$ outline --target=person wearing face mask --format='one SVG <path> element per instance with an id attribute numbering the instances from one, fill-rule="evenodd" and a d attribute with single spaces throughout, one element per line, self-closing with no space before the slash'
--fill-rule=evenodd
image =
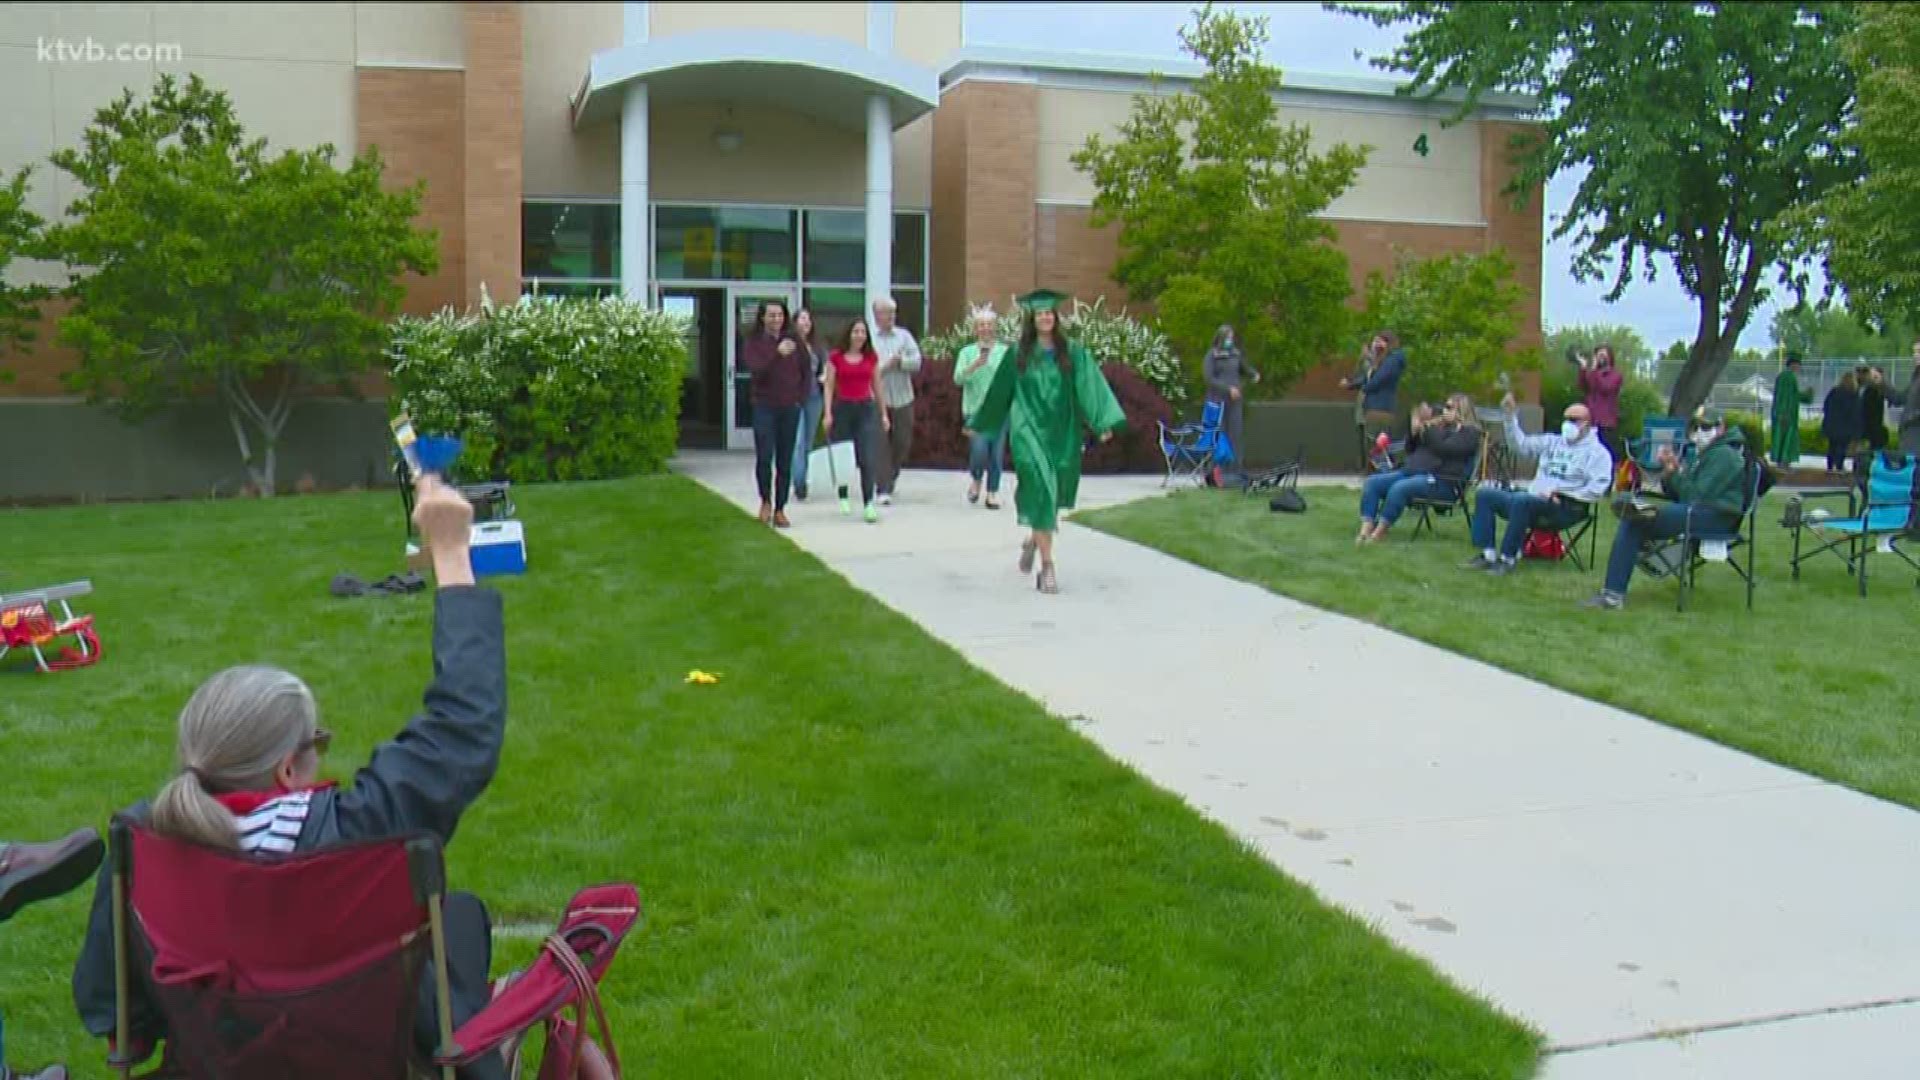
<path id="1" fill-rule="evenodd" d="M 1538 458 L 1537 472 L 1525 490 L 1510 490 L 1485 484 L 1477 491 L 1471 523 L 1472 542 L 1480 551 L 1462 568 L 1503 575 L 1513 570 L 1528 531 L 1535 528 L 1558 530 L 1576 523 L 1611 488 L 1613 459 L 1595 433 L 1590 412 L 1583 402 L 1568 406 L 1559 432 L 1528 436 L 1519 426 L 1514 396 L 1509 392 L 1504 399 L 1506 443 L 1517 456 Z M 1506 518 L 1508 525 L 1497 549 L 1495 545 L 1495 518 Z"/>
<path id="2" fill-rule="evenodd" d="M 1610 611 L 1622 607 L 1641 550 L 1650 541 L 1682 536 L 1691 522 L 1693 534 L 1722 534 L 1736 528 L 1742 507 L 1747 458 L 1744 434 L 1739 427 L 1728 425 L 1719 411 L 1703 407 L 1688 426 L 1693 452 L 1689 461 L 1682 465 L 1670 447 L 1662 447 L 1659 453 L 1663 489 L 1674 502 L 1639 512 L 1624 509 L 1610 552 L 1602 590 L 1582 606 Z"/>
<path id="3" fill-rule="evenodd" d="M 1244 467 L 1245 449 L 1243 441 L 1244 407 L 1243 381 L 1248 379 L 1257 384 L 1261 379 L 1260 372 L 1250 364 L 1231 325 L 1221 325 L 1203 362 L 1203 372 L 1207 388 L 1207 400 L 1223 404 L 1223 426 L 1236 463 Z M 1220 470 L 1216 467 L 1213 472 L 1214 486 L 1221 486 Z"/>

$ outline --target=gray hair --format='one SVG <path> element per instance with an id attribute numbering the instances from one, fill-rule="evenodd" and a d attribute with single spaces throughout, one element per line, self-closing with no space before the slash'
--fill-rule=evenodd
<path id="1" fill-rule="evenodd" d="M 212 796 L 219 791 L 269 790 L 281 763 L 307 746 L 317 731 L 318 710 L 310 689 L 294 675 L 273 667 L 240 665 L 215 674 L 197 689 L 179 715 L 177 753 L 180 772 L 164 785 L 153 803 L 152 826 L 156 832 L 192 842 L 230 849 L 238 848 L 237 822 L 232 814 Z"/>
<path id="2" fill-rule="evenodd" d="M 897 311 L 897 304 L 893 298 L 889 296 L 881 296 L 874 299 L 871 306 L 876 311 Z"/>

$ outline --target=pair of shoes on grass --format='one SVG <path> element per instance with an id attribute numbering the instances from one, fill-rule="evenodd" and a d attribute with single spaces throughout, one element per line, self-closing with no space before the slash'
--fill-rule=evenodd
<path id="1" fill-rule="evenodd" d="M 419 592 L 426 588 L 426 580 L 417 572 L 410 571 L 403 574 L 393 574 L 370 585 L 350 573 L 337 575 L 330 584 L 330 591 L 335 597 L 348 598 L 372 595 L 401 595 Z"/>

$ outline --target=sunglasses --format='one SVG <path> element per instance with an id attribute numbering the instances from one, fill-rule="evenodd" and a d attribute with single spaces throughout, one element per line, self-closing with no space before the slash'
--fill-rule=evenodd
<path id="1" fill-rule="evenodd" d="M 299 748 L 302 751 L 311 750 L 324 755 L 328 751 L 334 734 L 330 730 L 323 728 L 316 728 L 312 736 L 302 741 Z"/>

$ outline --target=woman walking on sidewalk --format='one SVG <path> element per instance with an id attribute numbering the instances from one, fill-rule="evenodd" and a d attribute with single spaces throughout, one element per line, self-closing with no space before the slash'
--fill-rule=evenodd
<path id="1" fill-rule="evenodd" d="M 800 415 L 812 369 L 811 357 L 790 331 L 785 304 L 778 300 L 765 300 L 759 305 L 755 332 L 744 345 L 743 360 L 751 375 L 757 487 L 760 499 L 759 521 L 784 529 L 791 526 L 785 510 L 790 493 L 792 463 Z"/>
<path id="2" fill-rule="evenodd" d="M 824 381 L 829 349 L 819 341 L 811 311 L 803 307 L 795 313 L 793 321 L 795 339 L 807 353 L 811 372 L 808 388 L 808 396 L 803 404 L 796 435 L 793 457 L 793 497 L 802 503 L 808 499 L 809 460 L 824 411 Z"/>
<path id="3" fill-rule="evenodd" d="M 879 435 L 875 428 L 889 425 L 887 414 L 876 407 L 875 386 L 879 357 L 871 342 L 865 319 L 856 319 L 849 325 L 842 348 L 831 353 L 826 371 L 824 425 L 830 444 L 851 441 L 858 467 L 864 519 L 869 523 L 878 522 L 878 511 L 874 501 L 876 445 Z M 841 477 L 838 492 L 841 513 L 851 513 L 846 478 Z"/>
<path id="4" fill-rule="evenodd" d="M 1058 593 L 1054 559 L 1054 540 L 1060 511 L 1075 507 L 1084 442 L 1083 428 L 1095 432 L 1103 443 L 1126 423 L 1121 407 L 1098 366 L 1083 345 L 1068 338 L 1056 310 L 1064 295 L 1043 288 L 1019 299 L 1028 314 L 1020 341 L 1009 360 L 1002 362 L 980 406 L 965 426 L 977 432 L 1008 427 L 1018 482 L 1015 498 L 1019 524 L 1032 530 L 1021 546 L 1020 572 L 1031 573 L 1036 553 L 1042 565 L 1035 586 L 1044 594 Z"/>
<path id="5" fill-rule="evenodd" d="M 962 423 L 978 410 L 1008 349 L 997 339 L 998 317 L 990 306 L 975 309 L 972 317 L 976 340 L 960 350 L 953 369 L 953 380 L 963 389 Z M 1006 453 L 1007 435 L 1004 425 L 999 431 L 985 432 L 968 429 L 970 486 L 967 496 L 969 504 L 980 500 L 983 476 L 986 484 L 986 509 L 999 510 L 998 498 Z"/>

